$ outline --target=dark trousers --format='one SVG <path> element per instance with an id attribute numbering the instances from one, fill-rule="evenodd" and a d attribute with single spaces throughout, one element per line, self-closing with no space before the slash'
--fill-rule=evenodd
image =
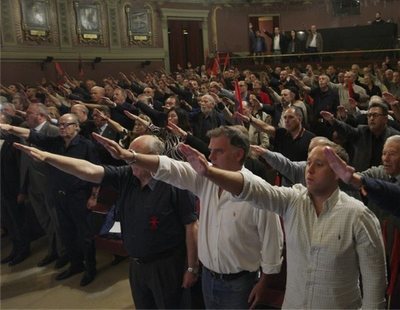
<path id="1" fill-rule="evenodd" d="M 182 286 L 183 276 L 185 269 L 185 253 L 184 249 L 179 249 L 169 257 L 143 264 L 139 264 L 131 258 L 130 265 L 130 274 L 129 278 L 133 300 L 137 309 L 176 309 L 181 308 L 181 302 L 183 290 Z"/>
<path id="2" fill-rule="evenodd" d="M 27 214 L 27 207 L 24 203 L 18 204 L 16 198 L 16 197 L 11 198 L 7 197 L 1 197 L 2 220 L 6 222 L 7 226 L 6 226 L 9 231 L 11 241 L 13 246 L 12 253 L 15 254 L 29 252 L 30 248 L 30 243 L 31 239 L 30 237 L 28 221 Z"/>
<path id="3" fill-rule="evenodd" d="M 92 213 L 86 206 L 90 193 L 84 191 L 72 194 L 57 191 L 53 201 L 56 209 L 60 227 L 60 234 L 67 250 L 67 254 L 69 258 L 72 268 L 76 267 L 79 268 L 84 264 L 85 270 L 89 272 L 95 272 L 96 266 L 94 236 L 92 225 Z"/>

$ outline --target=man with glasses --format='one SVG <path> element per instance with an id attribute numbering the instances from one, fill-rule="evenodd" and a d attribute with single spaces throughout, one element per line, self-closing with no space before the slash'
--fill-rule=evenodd
<path id="1" fill-rule="evenodd" d="M 85 271 L 80 283 L 81 286 L 86 286 L 94 280 L 96 273 L 95 246 L 93 237 L 94 237 L 91 225 L 91 213 L 90 208 L 97 204 L 98 186 L 89 182 L 84 181 L 74 176 L 65 173 L 47 165 L 46 170 L 45 178 L 48 182 L 49 204 L 54 208 L 58 218 L 58 222 L 61 238 L 65 245 L 70 264 L 69 268 L 56 276 L 56 280 L 62 280 L 70 277 L 75 274 Z M 93 163 L 99 163 L 98 157 L 93 143 L 79 134 L 79 123 L 76 114 L 65 114 L 59 118 L 59 135 L 54 137 L 50 136 L 25 128 L 7 125 L 8 124 L 0 125 L 0 129 L 24 138 L 29 142 L 47 151 L 70 157 L 88 160 Z"/>
<path id="2" fill-rule="evenodd" d="M 331 124 L 341 138 L 345 138 L 347 141 L 351 141 L 352 150 L 348 153 L 353 154 L 350 163 L 357 171 L 363 171 L 372 166 L 377 166 L 381 165 L 381 156 L 384 144 L 387 138 L 393 135 L 400 134 L 398 131 L 388 126 L 388 108 L 384 103 L 373 102 L 369 107 L 367 115 L 368 121 L 368 125 L 359 125 L 355 128 L 345 123 L 334 118 L 332 113 L 325 111 L 321 112 L 322 117 L 329 123 Z"/>

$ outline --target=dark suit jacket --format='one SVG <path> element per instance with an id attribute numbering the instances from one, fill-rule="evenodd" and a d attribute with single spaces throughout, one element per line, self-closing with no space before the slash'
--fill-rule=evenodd
<path id="1" fill-rule="evenodd" d="M 373 134 L 369 129 L 368 125 L 360 125 L 355 128 L 343 122 L 336 120 L 333 127 L 338 133 L 342 137 L 346 138 L 346 140 L 351 142 L 353 149 L 353 157 L 351 161 L 351 165 L 358 171 L 363 171 L 370 168 L 370 164 L 372 156 L 372 152 Z M 400 134 L 400 132 L 388 126 L 383 134 L 384 141 L 391 136 Z M 380 154 L 382 151 L 380 149 Z"/>
<path id="2" fill-rule="evenodd" d="M 28 186 L 32 192 L 45 194 L 47 190 L 47 174 L 48 165 L 43 162 L 39 162 L 34 160 L 24 153 L 21 154 L 20 175 L 20 188 L 21 192 L 27 192 Z M 58 136 L 59 132 L 58 127 L 52 125 L 47 121 L 43 126 L 39 132 L 45 135 L 50 136 Z"/>

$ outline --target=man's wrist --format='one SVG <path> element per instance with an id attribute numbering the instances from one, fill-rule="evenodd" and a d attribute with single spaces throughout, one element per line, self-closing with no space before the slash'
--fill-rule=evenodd
<path id="1" fill-rule="evenodd" d="M 195 275 L 198 275 L 199 273 L 199 268 L 197 267 L 188 267 L 186 270 L 186 271 Z"/>
<path id="2" fill-rule="evenodd" d="M 131 153 L 130 155 L 126 160 L 125 158 L 125 162 L 129 165 L 135 164 L 137 160 L 137 154 L 133 149 L 129 149 L 127 150 Z"/>

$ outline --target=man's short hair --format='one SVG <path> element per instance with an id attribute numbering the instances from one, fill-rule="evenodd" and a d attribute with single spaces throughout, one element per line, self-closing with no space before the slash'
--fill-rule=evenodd
<path id="1" fill-rule="evenodd" d="M 338 156 L 347 163 L 349 162 L 349 156 L 347 152 L 341 145 L 337 144 L 334 142 L 325 137 L 319 136 L 315 136 L 317 137 L 312 138 L 309 146 L 313 145 L 313 147 L 309 147 L 308 152 L 309 154 L 315 147 L 324 146 L 328 146 L 333 149 Z"/>
<path id="2" fill-rule="evenodd" d="M 250 143 L 247 130 L 243 126 L 221 126 L 211 130 L 206 133 L 209 138 L 214 138 L 222 136 L 226 136 L 229 140 L 231 145 L 239 148 L 244 150 L 244 155 L 240 163 L 243 164 L 249 153 Z M 239 127 L 243 127 L 243 129 L 241 128 Z"/>
<path id="3" fill-rule="evenodd" d="M 107 106 L 99 106 L 97 109 L 101 112 L 107 116 L 110 116 L 111 114 L 110 108 Z"/>
<path id="4" fill-rule="evenodd" d="M 293 110 L 296 115 L 302 120 L 304 119 L 304 113 L 302 109 L 300 107 L 292 105 L 293 106 L 290 106 L 286 111 L 285 109 L 285 113 L 290 110 Z"/>
<path id="5" fill-rule="evenodd" d="M 370 104 L 368 108 L 369 109 L 376 107 L 380 108 L 382 111 L 382 112 L 385 116 L 388 115 L 388 107 L 385 103 L 381 102 L 383 103 L 377 102 L 374 102 L 370 103 Z"/>
<path id="6" fill-rule="evenodd" d="M 41 116 L 47 117 L 48 115 L 48 111 L 46 106 L 42 103 L 31 103 L 30 106 L 32 106 L 37 107 L 38 111 L 38 114 L 43 115 Z"/>
<path id="7" fill-rule="evenodd" d="M 385 142 L 386 145 L 389 142 L 393 142 L 399 145 L 400 147 L 400 135 L 395 135 L 388 137 Z"/>
<path id="8" fill-rule="evenodd" d="M 81 104 L 76 104 L 73 106 L 77 108 L 86 114 L 87 116 L 89 113 L 89 109 L 85 106 L 87 105 Z"/>
<path id="9" fill-rule="evenodd" d="M 165 149 L 165 145 L 157 136 L 151 135 L 147 135 L 153 139 L 149 139 L 149 145 L 150 154 L 159 155 L 164 153 Z"/>

